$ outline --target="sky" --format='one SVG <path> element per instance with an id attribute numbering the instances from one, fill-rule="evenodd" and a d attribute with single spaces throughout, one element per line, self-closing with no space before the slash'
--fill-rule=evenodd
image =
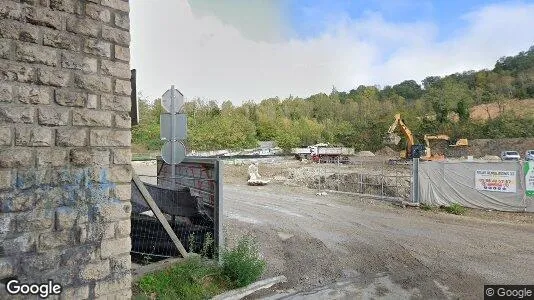
<path id="1" fill-rule="evenodd" d="M 419 82 L 428 76 L 443 75 L 470 70 L 491 69 L 499 57 L 514 55 L 534 45 L 534 1 L 425 0 L 182 0 L 134 0 L 130 2 L 131 34 L 131 67 L 137 69 L 137 88 L 147 100 L 157 99 L 172 85 L 179 89 L 187 100 L 197 98 L 222 102 L 230 99 L 236 105 L 249 100 L 260 101 L 269 97 L 308 96 L 321 92 L 330 93 L 334 85 L 338 91 L 348 91 L 360 85 L 390 85 L 411 79 Z"/>

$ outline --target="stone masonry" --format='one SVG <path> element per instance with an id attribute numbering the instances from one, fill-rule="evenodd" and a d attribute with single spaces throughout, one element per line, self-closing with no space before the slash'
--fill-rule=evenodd
<path id="1" fill-rule="evenodd" d="M 46 283 L 49 279 L 63 286 L 63 294 L 48 299 L 127 299 L 131 297 L 130 228 L 130 187 L 131 175 L 130 154 L 131 134 L 130 127 L 129 4 L 127 0 L 0 0 L 0 282 L 4 284 L 13 277 L 24 283 Z M 0 298 L 6 298 L 5 286 L 0 286 Z"/>

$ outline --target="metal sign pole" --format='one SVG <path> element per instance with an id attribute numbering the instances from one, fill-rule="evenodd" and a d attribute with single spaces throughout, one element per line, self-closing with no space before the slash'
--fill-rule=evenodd
<path id="1" fill-rule="evenodd" d="M 173 178 L 176 172 L 174 166 L 180 163 L 185 157 L 186 150 L 181 140 L 185 140 L 187 137 L 187 115 L 179 113 L 180 109 L 183 104 L 183 96 L 180 91 L 176 90 L 173 84 L 170 89 L 165 92 L 162 97 L 162 105 L 166 112 L 160 115 L 160 139 L 165 141 L 161 151 L 163 160 L 173 168 L 172 173 Z"/>
<path id="2" fill-rule="evenodd" d="M 175 160 L 176 160 L 174 152 L 175 142 L 174 135 L 175 137 L 175 130 L 174 126 L 175 122 L 175 111 L 176 113 L 175 106 L 175 102 L 174 85 L 172 85 L 171 88 L 171 112 L 170 110 L 171 116 L 171 125 L 172 123 L 171 130 L 171 159 L 172 165 L 171 163 L 172 170 L 171 177 L 172 175 L 173 187 L 175 184 Z"/>

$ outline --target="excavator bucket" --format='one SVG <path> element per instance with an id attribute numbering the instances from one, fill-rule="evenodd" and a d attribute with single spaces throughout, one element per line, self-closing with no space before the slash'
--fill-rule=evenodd
<path id="1" fill-rule="evenodd" d="M 384 144 L 391 145 L 398 145 L 401 140 L 401 137 L 394 133 L 391 133 L 384 137 L 383 142 Z"/>
<path id="2" fill-rule="evenodd" d="M 468 140 L 464 138 L 460 139 L 458 139 L 455 144 L 449 146 L 453 147 L 456 147 L 469 146 Z"/>

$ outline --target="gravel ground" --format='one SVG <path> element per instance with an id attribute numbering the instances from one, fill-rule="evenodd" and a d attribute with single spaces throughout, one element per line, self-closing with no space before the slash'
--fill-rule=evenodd
<path id="1" fill-rule="evenodd" d="M 286 275 L 288 282 L 255 295 L 251 298 L 270 296 L 295 299 L 324 298 L 350 299 L 355 298 L 413 298 L 434 299 L 447 298 L 482 299 L 483 284 L 534 284 L 534 238 L 534 219 L 531 214 L 473 211 L 469 210 L 466 216 L 456 216 L 434 211 L 395 207 L 383 202 L 332 194 L 317 196 L 315 190 L 282 184 L 283 180 L 261 187 L 245 186 L 246 174 L 239 166 L 226 166 L 225 171 L 224 200 L 224 222 L 227 244 L 231 246 L 243 235 L 254 236 L 261 246 L 262 254 L 267 261 L 267 270 L 263 277 Z M 266 177 L 288 176 L 288 168 L 298 168 L 293 161 L 282 167 L 261 165 L 260 174 Z M 143 164 L 133 164 L 138 174 L 152 174 L 155 166 Z"/>
<path id="2" fill-rule="evenodd" d="M 288 282 L 277 288 L 283 290 L 306 290 L 336 282 L 349 280 L 356 288 L 355 296 L 372 287 L 370 296 L 430 298 L 481 298 L 483 285 L 493 283 L 521 284 L 534 283 L 533 223 L 531 218 L 524 220 L 520 224 L 487 220 L 476 217 L 450 215 L 442 213 L 398 208 L 379 202 L 374 202 L 335 195 L 316 196 L 314 191 L 275 185 L 257 187 L 226 185 L 225 190 L 225 227 L 228 241 L 231 245 L 239 236 L 248 235 L 256 237 L 268 262 L 268 269 L 264 277 L 283 275 L 288 276 Z"/>

